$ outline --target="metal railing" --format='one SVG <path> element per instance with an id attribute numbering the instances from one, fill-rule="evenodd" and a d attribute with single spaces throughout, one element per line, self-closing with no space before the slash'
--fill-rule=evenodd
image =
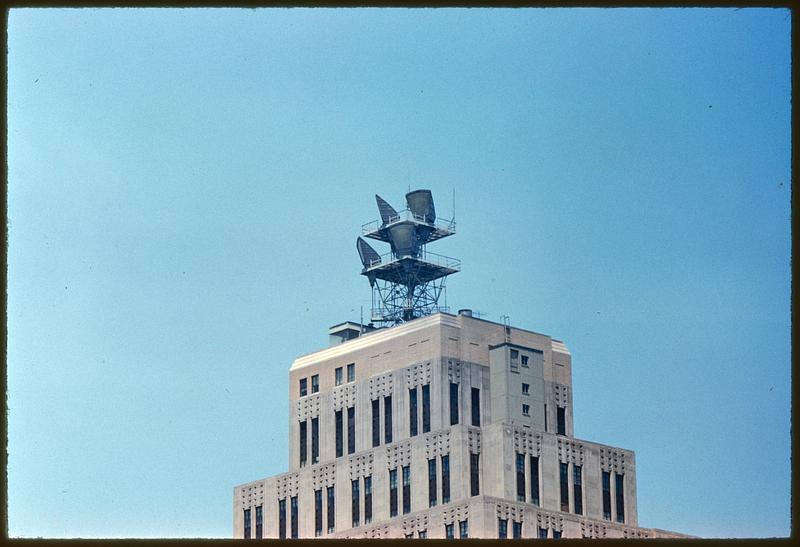
<path id="1" fill-rule="evenodd" d="M 430 264 L 437 266 L 456 270 L 460 270 L 461 263 L 460 259 L 458 259 L 423 250 L 415 258 Z M 371 261 L 367 267 L 369 269 L 383 264 L 387 264 L 405 257 L 396 257 L 394 253 L 390 252 L 382 255 L 378 258 Z"/>
<path id="2" fill-rule="evenodd" d="M 407 208 L 394 215 L 390 216 L 385 223 L 380 219 L 369 222 L 362 225 L 362 235 L 374 232 L 385 226 L 405 220 L 411 220 L 434 227 L 438 229 L 455 232 L 456 223 L 454 219 L 447 219 L 437 218 L 433 223 L 425 222 L 425 215 L 417 215 Z"/>

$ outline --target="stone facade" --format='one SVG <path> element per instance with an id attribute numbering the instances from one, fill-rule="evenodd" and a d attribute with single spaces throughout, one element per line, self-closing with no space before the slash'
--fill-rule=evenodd
<path id="1" fill-rule="evenodd" d="M 636 470 L 634 452 L 573 438 L 571 354 L 563 343 L 544 335 L 463 315 L 439 313 L 385 329 L 380 329 L 297 359 L 290 368 L 290 472 L 234 487 L 233 537 L 368 538 L 443 537 L 574 537 L 686 537 L 681 534 L 637 527 Z"/>

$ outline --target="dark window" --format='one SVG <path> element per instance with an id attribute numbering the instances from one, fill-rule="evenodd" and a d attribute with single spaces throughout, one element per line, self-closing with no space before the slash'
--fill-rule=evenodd
<path id="1" fill-rule="evenodd" d="M 327 529 L 328 533 L 333 533 L 335 529 L 335 493 L 334 486 L 328 486 L 327 489 Z"/>
<path id="2" fill-rule="evenodd" d="M 544 404 L 544 428 L 545 432 L 548 432 L 548 417 L 547 404 Z"/>
<path id="3" fill-rule="evenodd" d="M 371 475 L 364 478 L 364 518 L 365 524 L 371 523 L 372 519 L 372 490 Z"/>
<path id="4" fill-rule="evenodd" d="M 459 521 L 459 538 L 465 539 L 469 537 L 468 532 L 468 521 L 466 520 L 462 520 L 464 521 Z"/>
<path id="5" fill-rule="evenodd" d="M 521 386 L 522 386 L 521 390 L 523 395 L 529 395 L 529 384 L 525 383 L 522 383 Z"/>
<path id="6" fill-rule="evenodd" d="M 323 507 L 322 491 L 323 490 L 319 489 L 314 491 L 315 507 L 315 537 L 318 537 L 322 535 L 323 525 L 322 521 Z"/>
<path id="7" fill-rule="evenodd" d="M 420 530 L 418 533 L 418 537 L 421 539 L 426 539 L 427 537 L 427 530 Z"/>
<path id="8" fill-rule="evenodd" d="M 479 455 L 477 454 L 470 453 L 470 495 L 475 496 L 479 495 Z"/>
<path id="9" fill-rule="evenodd" d="M 404 533 L 404 537 L 407 539 L 412 539 L 414 537 L 413 532 L 405 534 Z"/>
<path id="10" fill-rule="evenodd" d="M 339 367 L 335 368 L 335 386 L 338 386 L 342 384 L 343 378 L 343 369 L 342 367 Z"/>
<path id="11" fill-rule="evenodd" d="M 343 454 L 343 411 L 338 409 L 335 413 L 335 453 L 336 457 L 341 457 Z"/>
<path id="12" fill-rule="evenodd" d="M 529 357 L 526 355 L 522 355 L 521 358 L 521 363 L 523 367 L 528 367 L 528 365 Z"/>
<path id="13" fill-rule="evenodd" d="M 539 491 L 540 490 L 539 483 L 539 464 L 538 457 L 531 456 L 529 460 L 530 465 L 531 479 L 530 485 L 531 489 L 531 503 L 538 506 L 540 504 Z"/>
<path id="14" fill-rule="evenodd" d="M 387 444 L 392 442 L 392 397 L 387 395 L 384 399 L 384 440 Z"/>
<path id="15" fill-rule="evenodd" d="M 429 384 L 427 384 L 422 386 L 422 403 L 423 407 L 422 412 L 422 420 L 423 424 L 422 427 L 423 433 L 430 432 L 430 388 Z"/>
<path id="16" fill-rule="evenodd" d="M 615 484 L 616 506 L 616 521 L 623 524 L 625 520 L 624 501 L 624 475 L 622 474 L 615 473 Z"/>
<path id="17" fill-rule="evenodd" d="M 581 466 L 573 464 L 573 489 L 574 511 L 577 515 L 582 515 L 582 470 Z"/>
<path id="18" fill-rule="evenodd" d="M 256 520 L 256 539 L 263 539 L 263 506 L 259 505 L 260 506 L 256 506 L 256 512 L 255 516 Z"/>
<path id="19" fill-rule="evenodd" d="M 418 431 L 417 414 L 417 387 L 409 389 L 409 416 L 410 432 L 410 436 L 416 436 Z"/>
<path id="20" fill-rule="evenodd" d="M 355 365 L 356 364 L 352 363 L 347 365 L 347 382 L 353 382 L 355 379 Z"/>
<path id="21" fill-rule="evenodd" d="M 519 356 L 519 354 L 518 350 L 514 349 L 511 349 L 510 352 L 510 356 L 511 360 L 517 360 Z"/>
<path id="22" fill-rule="evenodd" d="M 450 482 L 449 459 L 449 455 L 441 455 L 442 477 L 442 503 L 450 503 Z"/>
<path id="23" fill-rule="evenodd" d="M 300 466 L 304 466 L 307 461 L 307 421 L 305 420 L 300 422 L 299 423 L 299 454 Z"/>
<path id="24" fill-rule="evenodd" d="M 279 539 L 286 539 L 286 500 L 282 498 L 279 502 L 279 512 L 278 527 Z"/>
<path id="25" fill-rule="evenodd" d="M 411 508 L 411 492 L 410 485 L 411 487 L 410 470 L 410 466 L 403 466 L 402 469 L 403 493 L 403 513 L 405 514 L 410 512 Z"/>
<path id="26" fill-rule="evenodd" d="M 547 539 L 548 537 L 548 529 L 546 528 L 539 528 L 539 538 L 542 539 Z"/>
<path id="27" fill-rule="evenodd" d="M 565 412 L 565 408 L 558 406 L 557 409 L 557 435 L 566 435 Z"/>
<path id="28" fill-rule="evenodd" d="M 298 538 L 298 528 L 299 524 L 298 513 L 298 500 L 297 496 L 293 496 L 290 500 L 291 508 L 291 538 L 294 539 Z"/>
<path id="29" fill-rule="evenodd" d="M 436 459 L 434 458 L 428 460 L 428 477 L 429 499 L 429 507 L 434 507 L 437 503 L 437 491 L 436 468 Z"/>
<path id="30" fill-rule="evenodd" d="M 244 539 L 251 539 L 251 509 L 244 509 Z"/>
<path id="31" fill-rule="evenodd" d="M 522 414 L 525 416 L 529 416 L 530 414 L 530 406 L 527 404 L 522 404 Z"/>
<path id="32" fill-rule="evenodd" d="M 450 383 L 450 424 L 454 425 L 459 423 L 459 385 L 456 383 Z"/>
<path id="33" fill-rule="evenodd" d="M 525 458 L 523 454 L 516 453 L 516 479 L 517 501 L 525 502 L 526 497 L 525 494 Z"/>
<path id="34" fill-rule="evenodd" d="M 446 539 L 452 539 L 455 537 L 454 534 L 454 525 L 455 524 L 451 523 L 450 524 L 446 524 L 445 527 Z"/>
<path id="35" fill-rule="evenodd" d="M 379 399 L 372 400 L 371 406 L 372 414 L 372 446 L 375 447 L 379 446 L 380 442 L 380 410 L 379 401 Z"/>
<path id="36" fill-rule="evenodd" d="M 397 516 L 398 510 L 397 476 L 397 469 L 391 469 L 389 472 L 390 493 L 390 517 Z"/>
<path id="37" fill-rule="evenodd" d="M 311 420 L 312 445 L 311 452 L 311 464 L 317 464 L 319 457 L 319 419 L 320 418 L 316 417 Z"/>
<path id="38" fill-rule="evenodd" d="M 498 535 L 499 539 L 507 539 L 507 529 L 508 519 L 502 519 L 498 518 Z"/>
<path id="39" fill-rule="evenodd" d="M 513 527 L 513 536 L 511 536 L 515 539 L 520 539 L 522 536 L 522 522 L 512 521 Z"/>
<path id="40" fill-rule="evenodd" d="M 307 394 L 307 378 L 303 378 L 299 380 L 299 393 L 300 397 L 306 396 Z"/>
<path id="41" fill-rule="evenodd" d="M 602 471 L 602 489 L 603 511 L 603 518 L 606 520 L 611 520 L 611 495 L 610 476 L 610 472 L 606 471 Z"/>
<path id="42" fill-rule="evenodd" d="M 553 539 L 560 539 L 562 535 L 562 532 L 557 530 L 553 530 Z"/>
<path id="43" fill-rule="evenodd" d="M 355 424 L 355 407 L 349 407 L 347 410 L 347 418 L 348 440 L 348 454 L 354 453 L 356 449 Z"/>
<path id="44" fill-rule="evenodd" d="M 561 511 L 565 512 L 569 512 L 569 504 L 568 481 L 568 463 L 560 463 L 560 507 Z"/>
<path id="45" fill-rule="evenodd" d="M 315 393 L 319 392 L 319 375 L 312 375 L 311 380 L 311 393 Z"/>
<path id="46" fill-rule="evenodd" d="M 480 426 L 480 390 L 477 388 L 471 388 L 471 410 L 472 426 Z"/>
<path id="47" fill-rule="evenodd" d="M 357 479 L 352 481 L 351 485 L 352 505 L 352 526 L 357 528 L 360 524 L 360 503 L 359 480 Z"/>

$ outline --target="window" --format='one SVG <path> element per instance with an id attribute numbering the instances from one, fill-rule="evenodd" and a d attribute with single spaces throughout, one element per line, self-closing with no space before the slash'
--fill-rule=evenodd
<path id="1" fill-rule="evenodd" d="M 343 378 L 343 369 L 342 367 L 339 367 L 335 368 L 335 386 L 339 386 L 342 384 Z"/>
<path id="2" fill-rule="evenodd" d="M 528 367 L 529 365 L 529 357 L 526 355 L 522 355 L 521 358 L 521 363 L 523 367 Z"/>
<path id="3" fill-rule="evenodd" d="M 470 495 L 475 496 L 479 495 L 479 455 L 477 454 L 470 453 Z"/>
<path id="4" fill-rule="evenodd" d="M 507 529 L 508 519 L 502 519 L 498 518 L 498 535 L 499 539 L 507 539 Z"/>
<path id="5" fill-rule="evenodd" d="M 311 393 L 315 393 L 319 392 L 319 375 L 312 375 L 311 380 Z"/>
<path id="6" fill-rule="evenodd" d="M 454 425 L 459 423 L 459 398 L 458 394 L 459 390 L 459 385 L 456 383 L 450 383 L 450 425 Z"/>
<path id="7" fill-rule="evenodd" d="M 525 493 L 525 458 L 523 454 L 516 453 L 516 481 L 517 501 L 525 502 L 526 498 Z"/>
<path id="8" fill-rule="evenodd" d="M 384 399 L 384 441 L 388 444 L 392 442 L 392 397 L 387 395 Z"/>
<path id="9" fill-rule="evenodd" d="M 307 378 L 303 378 L 299 380 L 299 397 L 303 397 L 307 395 Z"/>
<path id="10" fill-rule="evenodd" d="M 427 530 L 420 530 L 418 533 L 418 537 L 421 539 L 426 539 L 427 537 Z"/>
<path id="11" fill-rule="evenodd" d="M 407 539 L 413 539 L 414 535 L 413 536 L 413 532 L 405 534 L 404 533 L 404 537 Z"/>
<path id="12" fill-rule="evenodd" d="M 355 363 L 351 363 L 347 365 L 347 382 L 351 382 L 355 381 Z"/>
<path id="13" fill-rule="evenodd" d="M 352 527 L 358 527 L 360 524 L 360 503 L 359 480 L 357 479 L 352 481 L 351 485 L 352 505 Z"/>
<path id="14" fill-rule="evenodd" d="M 560 468 L 560 510 L 564 512 L 569 512 L 569 504 L 568 481 L 568 464 L 563 462 L 559 464 Z"/>
<path id="15" fill-rule="evenodd" d="M 468 520 L 462 520 L 464 521 L 459 521 L 459 538 L 464 539 L 468 538 Z"/>
<path id="16" fill-rule="evenodd" d="M 369 524 L 372 520 L 372 490 L 371 475 L 364 477 L 364 520 L 365 524 Z"/>
<path id="17" fill-rule="evenodd" d="M 522 522 L 512 521 L 513 527 L 513 538 L 516 539 L 520 539 L 522 536 Z"/>
<path id="18" fill-rule="evenodd" d="M 392 469 L 389 471 L 390 501 L 390 517 L 397 516 L 398 511 L 397 494 L 397 469 Z"/>
<path id="19" fill-rule="evenodd" d="M 430 388 L 429 384 L 427 384 L 422 386 L 422 403 L 423 407 L 422 412 L 422 421 L 423 423 L 422 428 L 424 434 L 430 431 Z"/>
<path id="20" fill-rule="evenodd" d="M 562 535 L 562 532 L 557 530 L 553 530 L 553 539 L 560 539 Z"/>
<path id="21" fill-rule="evenodd" d="M 327 489 L 327 533 L 333 533 L 335 529 L 335 493 L 334 486 L 328 486 Z"/>
<path id="22" fill-rule="evenodd" d="M 541 528 L 540 526 L 539 531 L 539 539 L 547 539 L 548 537 L 548 529 L 546 528 Z"/>
<path id="23" fill-rule="evenodd" d="M 480 389 L 476 388 L 471 388 L 471 410 L 472 426 L 480 426 Z"/>
<path id="24" fill-rule="evenodd" d="M 624 523 L 625 519 L 624 502 L 624 474 L 615 473 L 615 484 L 616 506 L 616 521 L 619 523 Z"/>
<path id="25" fill-rule="evenodd" d="M 525 395 L 529 395 L 529 384 L 525 383 L 522 383 L 522 394 Z"/>
<path id="26" fill-rule="evenodd" d="M 531 499 L 531 503 L 538 506 L 540 504 L 539 491 L 540 490 L 539 483 L 539 461 L 538 457 L 531 456 L 529 460 L 531 473 L 531 480 L 530 484 L 531 492 L 530 491 Z"/>
<path id="27" fill-rule="evenodd" d="M 544 428 L 545 432 L 548 432 L 548 419 L 547 404 L 544 404 Z"/>
<path id="28" fill-rule="evenodd" d="M 294 539 L 298 538 L 298 528 L 299 524 L 298 520 L 298 500 L 297 496 L 293 496 L 290 501 L 291 507 L 291 538 Z"/>
<path id="29" fill-rule="evenodd" d="M 529 416 L 530 414 L 530 406 L 527 404 L 522 404 L 522 412 L 523 416 Z"/>
<path id="30" fill-rule="evenodd" d="M 263 507 L 264 506 L 260 505 L 256 507 L 256 512 L 255 516 L 256 520 L 256 539 L 263 539 Z"/>
<path id="31" fill-rule="evenodd" d="M 279 539 L 286 539 L 286 502 L 285 498 L 280 500 L 279 501 L 279 512 L 278 527 Z"/>
<path id="32" fill-rule="evenodd" d="M 322 514 L 323 510 L 322 506 L 323 502 L 322 495 L 322 488 L 314 491 L 315 509 L 315 515 L 314 519 L 315 525 L 315 537 L 321 537 L 323 528 L 322 518 Z"/>
<path id="33" fill-rule="evenodd" d="M 320 418 L 316 417 L 311 420 L 312 437 L 311 460 L 312 465 L 317 463 L 319 458 L 319 419 Z"/>
<path id="34" fill-rule="evenodd" d="M 565 418 L 565 408 L 560 406 L 557 409 L 557 435 L 566 435 Z"/>
<path id="35" fill-rule="evenodd" d="M 607 520 L 611 520 L 611 501 L 610 472 L 606 471 L 602 471 L 602 489 L 603 511 L 603 519 Z"/>
<path id="36" fill-rule="evenodd" d="M 301 467 L 305 465 L 307 461 L 307 421 L 305 420 L 300 422 L 299 423 L 299 458 Z"/>
<path id="37" fill-rule="evenodd" d="M 582 467 L 578 465 L 573 464 L 573 490 L 574 512 L 580 516 L 582 513 Z"/>
<path id="38" fill-rule="evenodd" d="M 372 400 L 371 406 L 372 414 L 372 446 L 375 447 L 379 446 L 380 442 L 380 412 L 379 399 L 374 399 L 376 400 Z"/>
<path id="39" fill-rule="evenodd" d="M 510 357 L 512 361 L 517 360 L 519 356 L 519 351 L 515 349 L 511 349 L 510 352 Z"/>
<path id="40" fill-rule="evenodd" d="M 450 503 L 450 484 L 449 461 L 449 455 L 441 455 L 442 477 L 442 503 Z"/>
<path id="41" fill-rule="evenodd" d="M 403 514 L 409 513 L 411 509 L 410 470 L 410 466 L 403 466 L 402 469 L 403 491 Z"/>
<path id="42" fill-rule="evenodd" d="M 251 539 L 251 509 L 247 508 L 249 509 L 244 509 L 244 539 Z"/>
<path id="43" fill-rule="evenodd" d="M 335 456 L 340 458 L 343 454 L 343 411 L 338 409 L 335 413 Z"/>
<path id="44" fill-rule="evenodd" d="M 454 525 L 455 524 L 451 523 L 445 525 L 445 529 L 446 539 L 452 539 L 455 537 L 454 534 Z"/>
<path id="45" fill-rule="evenodd" d="M 348 407 L 347 412 L 348 446 L 348 454 L 354 453 L 356 449 L 355 424 L 355 407 Z"/>
<path id="46" fill-rule="evenodd" d="M 436 459 L 434 458 L 428 460 L 428 477 L 429 499 L 429 507 L 433 507 L 437 505 L 437 495 L 436 472 Z"/>
<path id="47" fill-rule="evenodd" d="M 410 436 L 416 436 L 418 431 L 417 416 L 417 388 L 416 387 L 409 389 L 409 414 Z"/>

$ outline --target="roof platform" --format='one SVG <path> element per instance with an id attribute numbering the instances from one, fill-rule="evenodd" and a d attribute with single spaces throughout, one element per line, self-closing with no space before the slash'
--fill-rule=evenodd
<path id="1" fill-rule="evenodd" d="M 374 261 L 367 267 L 362 270 L 361 274 L 393 283 L 406 284 L 410 278 L 421 284 L 432 281 L 460 271 L 460 260 L 433 253 L 427 252 L 420 258 L 408 256 L 396 258 L 390 253 L 381 256 L 379 261 Z"/>
<path id="2" fill-rule="evenodd" d="M 379 219 L 362 225 L 362 236 L 389 243 L 391 243 L 389 232 L 390 227 L 404 222 L 411 223 L 417 226 L 420 233 L 425 233 L 424 243 L 428 243 L 455 234 L 455 220 L 437 219 L 433 222 L 426 222 L 424 216 L 415 214 L 411 211 L 406 209 L 394 215 L 388 216 L 386 223 Z"/>

